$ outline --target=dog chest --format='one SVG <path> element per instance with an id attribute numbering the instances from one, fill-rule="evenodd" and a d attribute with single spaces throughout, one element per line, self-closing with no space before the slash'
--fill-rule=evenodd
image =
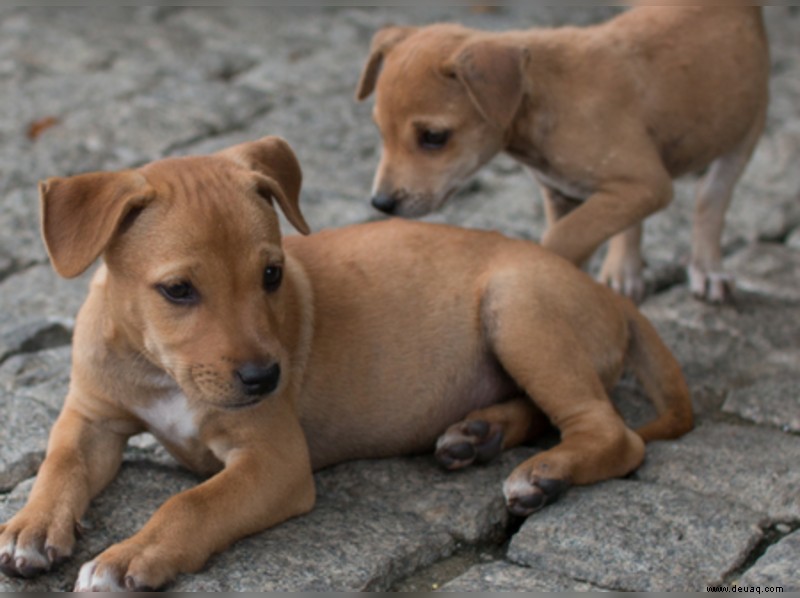
<path id="1" fill-rule="evenodd" d="M 138 406 L 134 408 L 134 412 L 147 426 L 152 433 L 159 438 L 179 446 L 184 446 L 197 437 L 198 431 L 194 414 L 189 407 L 186 397 L 182 392 L 177 391 L 151 401 L 145 406 Z"/>

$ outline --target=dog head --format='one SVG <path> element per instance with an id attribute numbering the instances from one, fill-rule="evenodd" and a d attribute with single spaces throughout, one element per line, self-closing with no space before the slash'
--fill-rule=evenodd
<path id="1" fill-rule="evenodd" d="M 378 31 L 373 38 L 369 57 L 362 72 L 356 95 L 357 100 L 364 100 L 375 90 L 376 98 L 373 116 L 383 139 L 382 154 L 373 185 L 373 205 L 384 212 L 409 217 L 421 216 L 440 207 L 476 171 L 504 148 L 510 127 L 522 103 L 526 49 L 491 34 L 476 32 L 456 25 L 433 25 L 424 28 L 388 27 Z"/>
<path id="2" fill-rule="evenodd" d="M 286 267 L 275 202 L 297 230 L 307 235 L 309 229 L 298 206 L 302 172 L 293 152 L 283 139 L 268 137 L 255 142 L 239 145 L 210 156 L 163 159 L 136 170 L 92 173 L 65 178 L 51 178 L 40 185 L 43 238 L 55 269 L 63 277 L 77 277 L 102 253 L 107 267 L 103 320 L 104 334 L 170 374 L 190 400 L 223 407 L 238 407 L 254 403 L 281 388 L 288 358 L 282 337 L 287 289 L 283 274 Z"/>

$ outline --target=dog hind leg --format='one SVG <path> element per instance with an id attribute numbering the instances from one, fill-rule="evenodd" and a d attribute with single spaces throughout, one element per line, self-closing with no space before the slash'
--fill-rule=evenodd
<path id="1" fill-rule="evenodd" d="M 490 344 L 501 366 L 561 433 L 561 442 L 551 449 L 541 452 L 519 465 L 505 481 L 503 491 L 511 513 L 525 516 L 553 501 L 571 484 L 588 484 L 625 475 L 639 466 L 644 457 L 644 443 L 640 436 L 628 428 L 613 407 L 591 357 L 568 321 L 564 321 L 551 309 L 533 303 L 524 291 L 527 286 L 516 274 L 511 277 L 499 275 L 490 283 L 483 316 Z"/>
<path id="2" fill-rule="evenodd" d="M 469 413 L 464 420 L 453 425 L 437 440 L 435 456 L 442 466 L 451 470 L 461 469 L 474 463 L 485 463 L 496 457 L 503 451 L 539 437 L 549 427 L 549 423 L 543 413 L 526 397 L 516 397 L 507 401 Z"/>
<path id="3" fill-rule="evenodd" d="M 690 290 L 696 297 L 716 303 L 722 302 L 729 298 L 733 287 L 733 278 L 722 270 L 721 240 L 725 215 L 731 200 L 735 186 L 743 173 L 754 151 L 764 127 L 765 114 L 761 114 L 756 120 L 746 138 L 731 151 L 713 162 L 708 172 L 697 186 L 694 214 L 691 263 L 688 269 Z"/>

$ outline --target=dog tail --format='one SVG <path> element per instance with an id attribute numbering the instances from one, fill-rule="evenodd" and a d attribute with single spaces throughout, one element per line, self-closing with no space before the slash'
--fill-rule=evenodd
<path id="1" fill-rule="evenodd" d="M 663 439 L 673 439 L 681 436 L 693 428 L 693 412 L 689 390 L 679 364 L 671 352 L 664 343 L 651 323 L 643 316 L 632 302 L 623 300 L 630 331 L 630 338 L 628 354 L 628 363 L 648 396 L 655 405 L 658 415 L 655 419 L 636 430 L 645 442 Z"/>

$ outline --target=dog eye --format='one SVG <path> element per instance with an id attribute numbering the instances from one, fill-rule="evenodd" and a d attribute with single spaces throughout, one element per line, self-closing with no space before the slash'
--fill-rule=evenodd
<path id="1" fill-rule="evenodd" d="M 263 285 L 266 291 L 270 292 L 277 290 L 282 280 L 282 274 L 283 270 L 281 266 L 269 266 L 265 268 L 263 276 Z"/>
<path id="2" fill-rule="evenodd" d="M 450 137 L 450 131 L 445 130 L 439 131 L 429 130 L 428 129 L 420 131 L 418 143 L 424 149 L 440 149 L 446 145 Z"/>
<path id="3" fill-rule="evenodd" d="M 157 289 L 165 299 L 173 303 L 183 305 L 189 305 L 197 303 L 199 299 L 199 295 L 191 283 L 183 281 L 178 283 L 162 285 L 157 285 Z"/>

